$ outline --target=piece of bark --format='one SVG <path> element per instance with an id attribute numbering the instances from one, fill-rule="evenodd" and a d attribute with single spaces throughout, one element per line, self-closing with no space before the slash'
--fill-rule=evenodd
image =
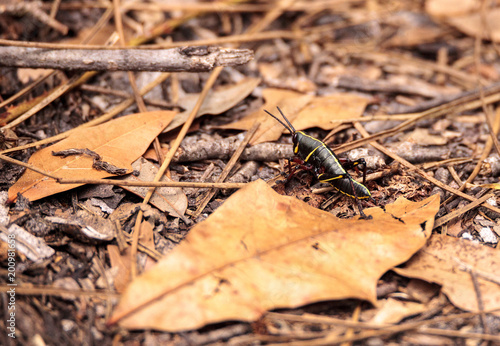
<path id="1" fill-rule="evenodd" d="M 0 66 L 73 70 L 98 71 L 149 71 L 178 72 L 182 71 L 193 72 L 209 71 L 218 66 L 233 66 L 245 64 L 253 58 L 253 51 L 246 49 L 233 49 L 213 47 L 195 47 L 152 50 L 138 49 L 96 50 L 72 49 L 51 50 L 40 48 L 5 46 L 0 46 Z"/>

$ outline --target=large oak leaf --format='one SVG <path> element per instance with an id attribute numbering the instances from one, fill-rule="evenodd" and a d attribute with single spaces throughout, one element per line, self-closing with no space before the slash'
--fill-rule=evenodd
<path id="1" fill-rule="evenodd" d="M 424 245 L 432 229 L 434 216 L 439 206 L 439 198 L 434 196 L 417 203 L 401 199 L 383 210 L 379 208 L 366 209 L 366 213 L 373 216 L 373 220 L 351 220 L 339 219 L 328 213 L 314 208 L 295 198 L 279 195 L 259 179 L 234 194 L 206 220 L 193 228 L 183 243 L 154 267 L 133 281 L 124 294 L 109 323 L 118 323 L 127 329 L 157 329 L 171 332 L 198 328 L 206 324 L 229 320 L 253 321 L 259 318 L 268 309 L 295 307 L 314 302 L 333 299 L 356 298 L 376 302 L 376 282 L 384 272 L 408 259 Z"/>

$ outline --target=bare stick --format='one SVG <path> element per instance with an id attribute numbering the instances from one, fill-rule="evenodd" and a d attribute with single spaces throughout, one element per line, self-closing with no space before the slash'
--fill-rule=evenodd
<path id="1" fill-rule="evenodd" d="M 174 72 L 184 71 L 191 72 L 198 72 L 209 71 L 218 66 L 233 66 L 245 64 L 253 58 L 253 51 L 246 49 L 229 49 L 213 47 L 197 47 L 166 49 L 151 51 L 135 49 L 109 50 L 49 50 L 36 48 L 15 47 L 0 47 L 0 66 L 13 67 L 44 68 L 69 70 L 102 71 L 118 70 L 125 71 L 151 71 Z"/>

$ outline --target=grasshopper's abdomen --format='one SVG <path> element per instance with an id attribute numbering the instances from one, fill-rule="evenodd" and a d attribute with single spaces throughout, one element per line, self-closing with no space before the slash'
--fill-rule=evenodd
<path id="1" fill-rule="evenodd" d="M 331 185 L 338 191 L 353 198 L 364 199 L 370 198 L 371 194 L 367 187 L 353 179 L 352 180 L 348 179 L 338 179 L 336 180 L 332 180 L 328 182 Z M 354 195 L 353 186 L 355 190 L 355 194 Z M 352 186 L 351 184 L 352 181 Z"/>

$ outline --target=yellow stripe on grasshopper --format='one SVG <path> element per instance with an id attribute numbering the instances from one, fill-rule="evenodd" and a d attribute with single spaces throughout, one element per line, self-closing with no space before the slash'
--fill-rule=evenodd
<path id="1" fill-rule="evenodd" d="M 322 146 L 323 145 L 320 145 L 318 146 L 308 154 L 308 155 L 305 159 L 305 160 L 303 161 L 308 162 L 309 159 L 318 148 Z"/>

